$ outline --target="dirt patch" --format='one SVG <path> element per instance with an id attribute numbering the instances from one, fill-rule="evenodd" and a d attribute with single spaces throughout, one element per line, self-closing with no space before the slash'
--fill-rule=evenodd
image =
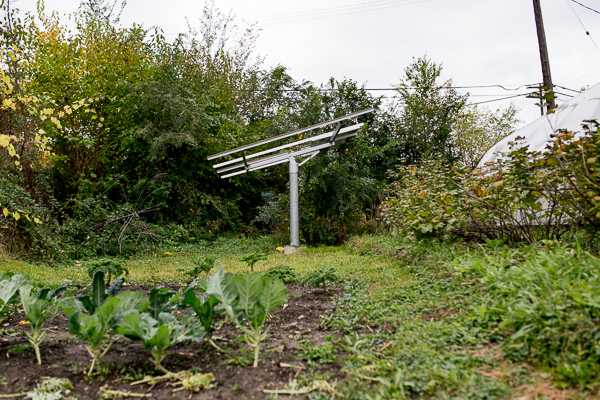
<path id="1" fill-rule="evenodd" d="M 573 390 L 560 389 L 553 385 L 551 380 L 543 377 L 539 374 L 533 374 L 533 382 L 518 386 L 513 389 L 515 394 L 510 398 L 513 400 L 534 400 L 538 399 L 553 400 L 572 400 L 576 398 L 577 392 Z M 502 381 L 510 380 L 511 373 L 514 367 L 509 361 L 505 359 L 502 349 L 496 346 L 491 345 L 473 350 L 468 352 L 475 357 L 489 357 L 497 366 L 486 366 L 477 372 L 481 375 Z"/>
<path id="2" fill-rule="evenodd" d="M 22 334 L 28 327 L 19 324 L 24 315 L 15 314 L 0 327 L 4 329 L 14 329 L 17 334 L 13 336 L 5 334 L 0 337 L 0 394 L 16 393 L 33 389 L 43 377 L 69 378 L 75 385 L 71 395 L 79 399 L 90 399 L 99 398 L 100 388 L 107 384 L 111 389 L 141 393 L 151 392 L 153 398 L 186 399 L 234 399 L 241 398 L 268 399 L 269 395 L 264 393 L 262 389 L 281 389 L 308 367 L 298 358 L 301 344 L 309 341 L 314 345 L 325 341 L 325 337 L 331 333 L 318 329 L 321 318 L 332 313 L 331 298 L 340 294 L 336 289 L 326 291 L 293 284 L 288 286 L 288 305 L 274 313 L 269 322 L 269 339 L 262 343 L 259 368 L 251 368 L 251 352 L 234 326 L 228 323 L 220 326 L 215 334 L 217 344 L 227 352 L 221 353 L 206 344 L 180 343 L 172 347 L 170 354 L 163 363 L 166 368 L 175 372 L 189 369 L 214 374 L 216 386 L 209 390 L 190 395 L 187 391 L 173 392 L 173 387 L 168 383 L 158 383 L 154 387 L 130 386 L 130 382 L 139 379 L 152 372 L 151 365 L 148 361 L 149 354 L 140 343 L 120 338 L 103 359 L 102 376 L 90 380 L 84 375 L 91 361 L 83 344 L 67 333 L 68 320 L 60 313 L 45 324 L 49 329 L 48 336 L 41 348 L 43 365 L 37 365 L 34 353 L 28 349 L 26 337 Z M 319 373 L 328 375 L 335 379 L 340 377 L 339 364 L 318 365 Z M 147 292 L 151 287 L 140 287 Z M 126 289 L 140 289 L 130 286 Z"/>
<path id="3" fill-rule="evenodd" d="M 553 385 L 551 381 L 538 375 L 535 379 L 533 383 L 527 384 L 518 387 L 514 390 L 520 394 L 512 397 L 512 400 L 529 400 L 534 399 L 557 400 L 572 400 L 577 398 L 577 392 L 573 390 L 568 390 L 560 389 Z"/>
<path id="4" fill-rule="evenodd" d="M 450 316 L 459 312 L 459 309 L 452 309 L 438 308 L 422 313 L 421 317 L 423 321 L 434 321 L 449 317 Z"/>

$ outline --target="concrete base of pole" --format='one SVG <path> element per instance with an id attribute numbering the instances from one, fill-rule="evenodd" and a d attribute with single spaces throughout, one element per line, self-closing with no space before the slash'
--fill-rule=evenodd
<path id="1" fill-rule="evenodd" d="M 296 246 L 294 245 L 287 245 L 285 246 L 284 247 L 284 251 L 283 253 L 287 255 L 293 254 L 306 247 L 307 246 L 301 245 Z"/>

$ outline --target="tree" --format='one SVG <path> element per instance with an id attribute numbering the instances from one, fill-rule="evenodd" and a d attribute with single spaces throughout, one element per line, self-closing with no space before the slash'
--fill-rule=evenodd
<path id="1" fill-rule="evenodd" d="M 479 108 L 475 105 L 465 107 L 454 123 L 453 128 L 452 141 L 457 159 L 463 165 L 470 168 L 475 168 L 483 155 L 496 143 L 513 132 L 516 125 L 520 122 L 516 115 L 517 111 L 513 104 L 507 108 L 494 111 L 486 108 Z"/>
<path id="2" fill-rule="evenodd" d="M 466 104 L 467 96 L 460 94 L 453 88 L 450 80 L 439 85 L 438 80 L 441 76 L 442 66 L 430 61 L 426 56 L 415 60 L 405 69 L 405 77 L 397 87 L 398 96 L 399 122 L 396 140 L 391 144 L 397 156 L 408 164 L 413 164 L 434 155 L 440 155 L 448 162 L 454 162 L 455 156 L 451 136 L 453 125 Z"/>

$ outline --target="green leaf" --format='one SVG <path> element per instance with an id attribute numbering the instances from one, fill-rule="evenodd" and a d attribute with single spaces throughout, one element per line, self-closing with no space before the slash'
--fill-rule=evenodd
<path id="1" fill-rule="evenodd" d="M 221 266 L 218 266 L 217 271 L 214 275 L 209 278 L 207 286 L 206 294 L 210 296 L 212 295 L 220 301 L 227 313 L 232 318 L 234 318 L 234 307 L 237 295 L 234 285 L 228 285 L 223 282 L 225 278 L 225 272 Z"/>
<path id="2" fill-rule="evenodd" d="M 236 287 L 238 297 L 233 309 L 237 312 L 242 312 L 247 316 L 252 315 L 255 311 L 259 296 L 263 290 L 264 285 L 267 278 L 264 278 L 261 274 L 255 273 L 251 273 L 233 277 L 233 283 Z"/>
<path id="3" fill-rule="evenodd" d="M 169 310 L 169 305 L 170 301 L 176 293 L 176 292 L 169 288 L 160 286 L 152 289 L 149 294 L 149 307 L 148 307 L 153 318 L 157 318 L 160 313 Z"/>
<path id="4" fill-rule="evenodd" d="M 104 302 L 107 296 L 105 292 L 104 283 L 104 275 L 105 275 L 104 271 L 95 271 L 92 287 L 92 292 L 91 301 L 96 308 L 101 306 Z"/>
<path id="5" fill-rule="evenodd" d="M 126 291 L 117 295 L 116 298 L 120 301 L 116 310 L 115 309 L 115 313 L 119 316 L 132 310 L 135 310 L 141 312 L 145 311 L 150 303 L 146 297 L 143 291 Z"/>
<path id="6" fill-rule="evenodd" d="M 62 299 L 58 303 L 58 309 L 64 312 L 66 316 L 70 319 L 74 315 L 82 312 L 82 307 L 83 305 L 81 301 L 77 301 L 75 297 L 70 296 Z"/>
<path id="7" fill-rule="evenodd" d="M 18 300 L 19 291 L 20 287 L 30 282 L 30 279 L 24 275 L 16 274 L 7 279 L 0 281 L 0 307 L 1 307 L 14 302 Z"/>
<path id="8" fill-rule="evenodd" d="M 277 278 L 265 278 L 266 281 L 264 285 L 264 288 L 260 294 L 259 299 L 261 306 L 265 309 L 267 313 L 271 313 L 279 308 L 279 306 L 287 302 L 287 288 L 281 280 Z"/>

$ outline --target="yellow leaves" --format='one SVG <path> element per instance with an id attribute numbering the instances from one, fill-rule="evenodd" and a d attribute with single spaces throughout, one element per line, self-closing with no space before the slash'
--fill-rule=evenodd
<path id="1" fill-rule="evenodd" d="M 10 77 L 3 71 L 0 71 L 0 80 L 6 84 L 12 83 L 11 82 Z"/>
<path id="2" fill-rule="evenodd" d="M 17 212 L 13 212 L 12 214 L 14 219 L 18 221 L 20 218 L 20 214 Z"/>
<path id="3" fill-rule="evenodd" d="M 54 110 L 51 108 L 45 108 L 42 110 L 42 114 L 45 114 L 43 115 L 49 116 L 53 114 Z"/>
<path id="4" fill-rule="evenodd" d="M 16 105 L 14 99 L 10 98 L 5 98 L 2 103 L 2 108 L 5 109 L 12 108 L 10 109 L 16 110 Z"/>
<path id="5" fill-rule="evenodd" d="M 0 134 L 0 147 L 5 147 L 3 148 L 9 147 L 10 143 L 10 140 L 8 135 Z"/>
<path id="6" fill-rule="evenodd" d="M 6 219 L 7 216 L 8 218 L 9 212 L 7 208 L 3 208 L 3 210 L 2 211 Z"/>
<path id="7" fill-rule="evenodd" d="M 58 129 L 62 129 L 62 126 L 59 120 L 55 117 L 51 117 L 50 119 L 52 123 L 53 122 Z"/>
<path id="8" fill-rule="evenodd" d="M 14 87 L 9 76 L 3 71 L 0 70 L 0 81 L 2 81 L 6 86 L 4 89 L 4 93 L 8 95 L 9 95 L 13 92 Z"/>

